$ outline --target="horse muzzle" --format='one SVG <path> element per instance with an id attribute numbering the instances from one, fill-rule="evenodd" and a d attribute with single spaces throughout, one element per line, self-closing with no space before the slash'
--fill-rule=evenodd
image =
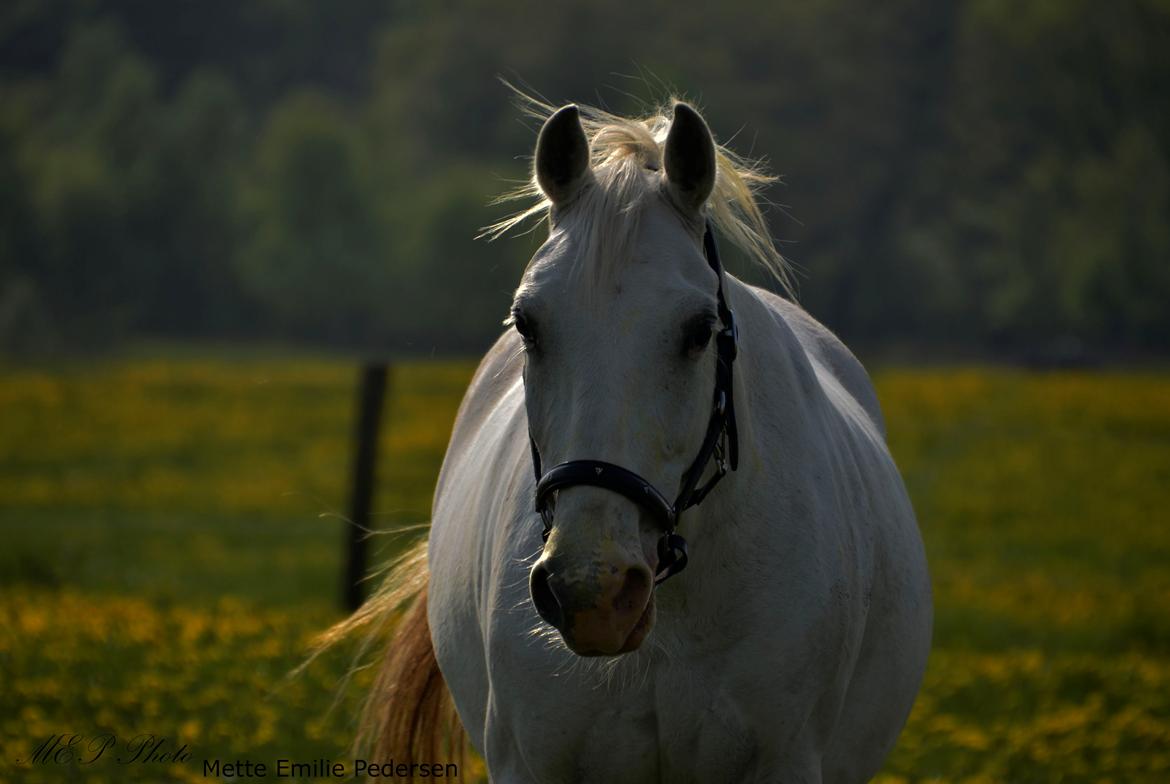
<path id="1" fill-rule="evenodd" d="M 530 577 L 531 594 L 539 616 L 560 632 L 567 646 L 580 656 L 616 655 L 636 650 L 646 638 L 654 623 L 653 573 L 647 564 L 630 564 L 619 566 L 607 564 L 592 564 L 582 569 L 563 568 L 553 558 L 542 558 L 532 569 Z"/>

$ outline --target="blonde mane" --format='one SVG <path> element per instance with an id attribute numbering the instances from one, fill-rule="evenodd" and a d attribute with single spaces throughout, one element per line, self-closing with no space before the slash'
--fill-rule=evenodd
<path id="1" fill-rule="evenodd" d="M 626 118 L 592 106 L 579 105 L 581 122 L 589 140 L 593 173 L 600 187 L 585 195 L 586 205 L 579 211 L 591 216 L 593 241 L 599 249 L 609 243 L 624 244 L 637 226 L 638 208 L 655 189 L 656 174 L 663 166 L 663 147 L 670 127 L 673 99 L 643 118 Z M 717 174 L 714 189 L 706 205 L 706 213 L 720 235 L 772 275 L 790 297 L 795 298 L 791 267 L 775 247 L 760 207 L 758 192 L 776 180 L 759 161 L 747 159 L 716 143 Z M 495 204 L 530 199 L 530 205 L 483 229 L 480 236 L 495 240 L 534 218 L 546 218 L 552 205 L 540 190 L 534 174 L 527 182 L 497 199 Z M 522 112 L 542 123 L 559 108 L 513 87 Z M 601 258 L 620 258 L 622 254 L 602 253 Z"/>

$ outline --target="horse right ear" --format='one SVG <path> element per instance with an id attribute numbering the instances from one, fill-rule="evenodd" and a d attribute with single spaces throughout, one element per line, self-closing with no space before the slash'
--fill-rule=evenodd
<path id="1" fill-rule="evenodd" d="M 554 206 L 560 206 L 571 200 L 588 179 L 590 159 L 589 143 L 581 123 L 577 106 L 569 104 L 556 111 L 544 124 L 538 137 L 535 155 L 535 175 L 539 187 Z"/>

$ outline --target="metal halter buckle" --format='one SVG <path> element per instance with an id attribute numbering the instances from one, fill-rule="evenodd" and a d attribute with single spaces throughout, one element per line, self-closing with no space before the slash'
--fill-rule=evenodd
<path id="1" fill-rule="evenodd" d="M 721 476 L 727 473 L 727 464 L 725 454 L 726 432 L 725 430 L 716 445 L 713 455 L 715 462 L 718 476 Z"/>

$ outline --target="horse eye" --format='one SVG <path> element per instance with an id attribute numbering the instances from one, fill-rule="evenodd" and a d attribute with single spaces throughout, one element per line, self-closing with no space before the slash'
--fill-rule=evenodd
<path id="1" fill-rule="evenodd" d="M 533 322 L 522 312 L 517 310 L 512 312 L 512 323 L 517 332 L 527 346 L 532 346 L 536 344 L 536 337 Z"/>
<path id="2" fill-rule="evenodd" d="M 684 333 L 684 352 L 691 357 L 696 357 L 706 348 L 710 341 L 714 326 L 714 319 L 707 315 L 692 319 L 686 326 Z"/>

